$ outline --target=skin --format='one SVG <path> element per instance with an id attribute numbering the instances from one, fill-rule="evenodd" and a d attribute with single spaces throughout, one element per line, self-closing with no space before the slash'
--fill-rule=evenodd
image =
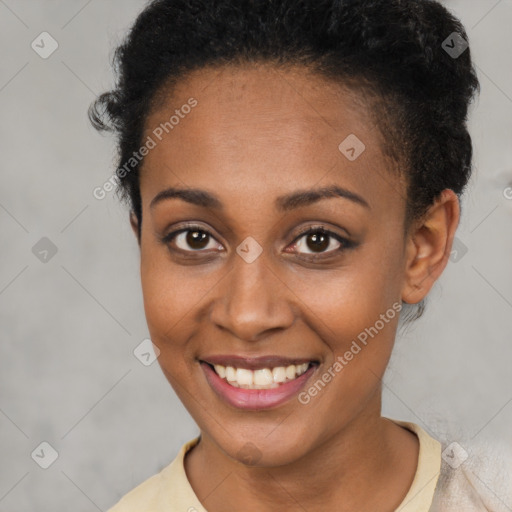
<path id="1" fill-rule="evenodd" d="M 146 120 L 146 136 L 192 96 L 199 104 L 146 155 L 141 172 L 142 224 L 140 241 L 141 275 L 145 311 L 151 338 L 160 351 L 159 364 L 170 383 L 201 430 L 201 442 L 185 457 L 185 470 L 193 489 L 209 512 L 232 510 L 265 511 L 285 510 L 392 511 L 401 503 L 411 485 L 417 467 L 419 446 L 417 436 L 381 416 L 381 382 L 395 341 L 398 314 L 306 405 L 294 399 L 269 410 L 241 411 L 221 400 L 208 385 L 198 360 L 211 354 L 270 355 L 307 358 L 321 362 L 310 382 L 318 380 L 349 347 L 354 339 L 397 302 L 417 303 L 425 297 L 446 266 L 459 218 L 458 196 L 446 189 L 426 214 L 405 236 L 405 185 L 381 151 L 381 135 L 362 96 L 301 70 L 254 66 L 207 68 L 191 73 L 164 96 Z M 336 184 L 362 196 L 370 208 L 335 196 L 284 213 L 275 208 L 275 199 L 287 193 Z M 195 205 L 179 199 L 167 199 L 150 208 L 152 198 L 168 187 L 196 187 L 216 195 L 223 205 L 222 211 Z M 316 247 L 298 232 L 300 228 L 319 225 L 356 243 L 354 248 L 336 251 L 341 245 L 334 237 L 310 262 Z M 183 234 L 166 245 L 161 239 L 187 222 L 197 223 L 212 236 L 200 248 L 188 245 Z M 355 161 L 349 161 L 337 147 L 352 132 L 367 146 Z M 250 235 L 264 250 L 256 260 L 247 264 L 235 250 Z M 242 448 L 250 441 L 261 456 L 255 464 L 244 463 Z M 131 224 L 137 235 L 137 220 L 131 215 Z"/>

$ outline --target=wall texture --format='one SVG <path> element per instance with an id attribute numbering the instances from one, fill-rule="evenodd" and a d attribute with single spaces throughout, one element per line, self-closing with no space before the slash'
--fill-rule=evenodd
<path id="1" fill-rule="evenodd" d="M 144 366 L 133 352 L 147 336 L 138 272 L 138 249 L 128 223 L 127 213 L 112 194 L 98 201 L 91 192 L 113 173 L 114 141 L 97 134 L 88 123 L 86 111 L 94 96 L 111 86 L 110 55 L 145 2 L 137 0 L 0 0 L 0 173 L 0 260 L 0 512 L 88 511 L 105 510 L 123 494 L 170 462 L 183 443 L 196 435 L 198 430 L 155 364 Z M 495 439 L 511 444 L 512 386 L 510 375 L 512 351 L 512 69 L 510 64 L 512 0 L 453 1 L 445 2 L 466 25 L 483 90 L 472 111 L 471 128 L 475 149 L 475 174 L 463 203 L 457 251 L 431 294 L 425 316 L 400 336 L 385 379 L 383 415 L 416 422 L 434 435 L 450 435 L 455 440 Z"/>

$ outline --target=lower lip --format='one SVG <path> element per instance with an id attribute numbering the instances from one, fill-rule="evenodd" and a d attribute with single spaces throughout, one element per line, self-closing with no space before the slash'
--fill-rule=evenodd
<path id="1" fill-rule="evenodd" d="M 253 410 L 257 410 L 266 409 L 278 406 L 287 401 L 295 395 L 305 386 L 306 382 L 314 372 L 317 365 L 312 365 L 305 373 L 293 380 L 279 385 L 279 387 L 270 389 L 250 389 L 238 388 L 230 385 L 215 372 L 208 364 L 201 362 L 201 366 L 205 374 L 208 383 L 217 394 L 231 405 L 240 409 Z"/>

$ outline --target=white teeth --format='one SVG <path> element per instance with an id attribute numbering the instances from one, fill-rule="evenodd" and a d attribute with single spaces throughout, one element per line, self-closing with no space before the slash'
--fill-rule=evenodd
<path id="1" fill-rule="evenodd" d="M 226 369 L 224 366 L 220 365 L 214 365 L 215 370 L 218 375 L 222 378 L 225 378 L 226 376 Z"/>
<path id="2" fill-rule="evenodd" d="M 277 367 L 272 370 L 273 378 L 274 382 L 279 383 L 285 382 L 286 378 L 286 371 L 284 367 Z"/>
<path id="3" fill-rule="evenodd" d="M 232 367 L 226 367 L 226 373 L 225 378 L 229 381 L 233 382 L 236 381 L 236 372 L 234 368 Z"/>
<path id="4" fill-rule="evenodd" d="M 273 383 L 273 377 L 272 372 L 270 369 L 266 368 L 265 369 L 261 369 L 254 371 L 254 384 L 258 385 L 263 386 L 269 385 Z"/>
<path id="5" fill-rule="evenodd" d="M 226 367 L 218 364 L 214 365 L 215 372 L 222 378 L 227 380 L 232 386 L 248 389 L 270 389 L 278 387 L 281 384 L 293 380 L 307 371 L 310 363 L 304 363 L 300 365 L 290 365 L 286 367 L 265 368 L 256 370 L 251 370 L 243 368 Z"/>
<path id="6" fill-rule="evenodd" d="M 296 369 L 294 365 L 289 365 L 291 366 L 286 367 L 286 376 L 288 379 L 292 379 L 295 377 Z"/>
<path id="7" fill-rule="evenodd" d="M 237 370 L 236 368 L 236 382 L 240 385 L 245 385 L 252 386 L 253 382 L 253 373 L 251 370 L 238 368 Z"/>

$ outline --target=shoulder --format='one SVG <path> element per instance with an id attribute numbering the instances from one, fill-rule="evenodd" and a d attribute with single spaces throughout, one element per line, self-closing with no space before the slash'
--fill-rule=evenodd
<path id="1" fill-rule="evenodd" d="M 165 477 L 171 465 L 164 467 L 159 473 L 152 476 L 127 493 L 111 508 L 106 512 L 140 512 L 143 510 L 157 510 L 159 497 L 159 491 L 162 481 Z"/>
<path id="2" fill-rule="evenodd" d="M 199 440 L 199 436 L 186 443 L 181 448 L 173 461 L 158 473 L 152 476 L 140 484 L 125 495 L 111 508 L 106 512 L 139 512 L 150 510 L 153 512 L 167 512 L 174 509 L 183 502 L 195 501 L 192 489 L 190 487 L 185 472 L 183 463 L 186 452 L 196 445 Z"/>
<path id="3" fill-rule="evenodd" d="M 454 510 L 464 510 L 464 512 L 510 512 L 512 505 L 512 447 L 508 444 L 496 442 L 452 441 L 442 440 L 442 457 L 441 468 L 432 504 L 431 512 L 448 512 Z"/>

